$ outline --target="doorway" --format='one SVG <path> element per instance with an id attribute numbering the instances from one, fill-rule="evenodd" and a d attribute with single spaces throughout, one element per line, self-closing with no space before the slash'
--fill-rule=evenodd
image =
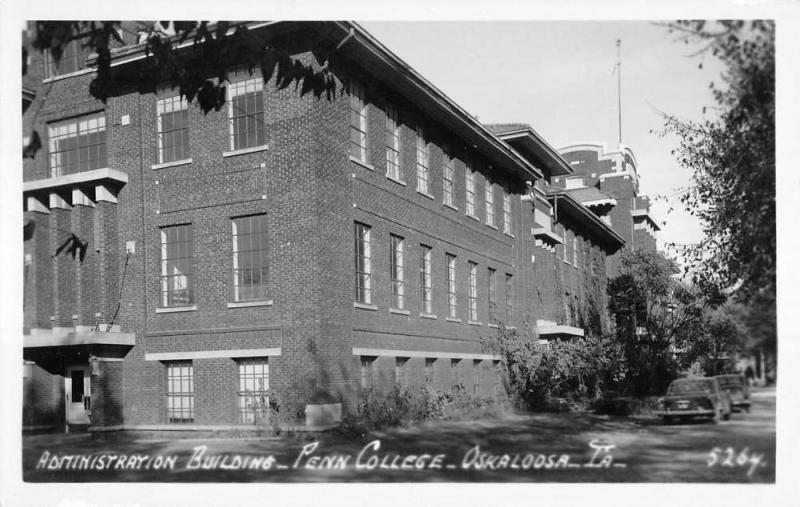
<path id="1" fill-rule="evenodd" d="M 90 425 L 91 397 L 90 374 L 89 366 L 71 366 L 66 369 L 65 380 L 65 393 L 66 421 L 67 425 L 73 424 L 84 425 Z"/>

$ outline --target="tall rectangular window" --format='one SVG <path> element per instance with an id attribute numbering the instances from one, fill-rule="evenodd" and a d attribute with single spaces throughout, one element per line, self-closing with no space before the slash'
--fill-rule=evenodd
<path id="1" fill-rule="evenodd" d="M 191 423 L 194 419 L 194 397 L 193 374 L 193 365 L 191 361 L 175 361 L 166 363 L 167 371 L 167 386 L 166 391 L 167 413 L 167 421 L 171 423 Z"/>
<path id="2" fill-rule="evenodd" d="M 435 372 L 434 370 L 434 366 L 436 359 L 434 358 L 425 358 L 425 380 L 426 384 L 432 385 L 434 382 L 434 376 Z"/>
<path id="3" fill-rule="evenodd" d="M 505 312 L 507 323 L 507 325 L 511 325 L 511 322 L 513 318 L 513 275 L 506 273 L 505 276 Z"/>
<path id="4" fill-rule="evenodd" d="M 409 358 L 405 357 L 397 357 L 395 363 L 395 382 L 398 387 L 405 387 L 407 384 L 407 363 Z"/>
<path id="5" fill-rule="evenodd" d="M 450 206 L 454 206 L 454 186 L 455 164 L 455 159 L 445 152 L 443 156 L 444 157 L 443 176 L 443 202 Z"/>
<path id="6" fill-rule="evenodd" d="M 573 246 L 574 248 L 573 237 L 571 231 L 565 231 L 564 242 L 564 254 L 563 258 L 564 262 L 569 263 L 572 261 L 573 253 Z"/>
<path id="7" fill-rule="evenodd" d="M 238 360 L 239 380 L 238 398 L 239 402 L 239 422 L 247 424 L 256 424 L 268 420 L 269 410 L 269 370 L 267 357 L 260 358 L 248 358 Z"/>
<path id="8" fill-rule="evenodd" d="M 188 106 L 186 99 L 180 96 L 157 100 L 157 123 L 158 163 L 172 162 L 189 158 L 189 139 Z"/>
<path id="9" fill-rule="evenodd" d="M 470 165 L 465 168 L 466 210 L 466 214 L 475 217 L 475 173 Z"/>
<path id="10" fill-rule="evenodd" d="M 107 167 L 106 125 L 105 112 L 100 112 L 54 123 L 48 125 L 49 159 L 52 178 L 84 171 Z"/>
<path id="11" fill-rule="evenodd" d="M 481 360 L 473 360 L 472 376 L 473 382 L 473 395 L 479 395 L 480 393 L 481 366 Z"/>
<path id="12" fill-rule="evenodd" d="M 350 125 L 350 155 L 354 158 L 362 162 L 367 162 L 367 108 L 364 90 L 360 83 L 355 82 L 351 82 L 349 89 Z"/>
<path id="13" fill-rule="evenodd" d="M 416 132 L 416 154 L 417 176 L 417 191 L 424 193 L 429 193 L 429 148 L 422 127 L 417 127 Z"/>
<path id="14" fill-rule="evenodd" d="M 496 321 L 496 309 L 497 305 L 496 294 L 496 270 L 488 267 L 488 298 L 489 316 L 489 320 L 492 322 Z"/>
<path id="15" fill-rule="evenodd" d="M 456 277 L 456 257 L 450 254 L 446 254 L 447 284 L 448 306 L 448 316 L 451 318 L 456 318 L 457 316 Z"/>
<path id="16" fill-rule="evenodd" d="M 468 300 L 469 306 L 469 321 L 478 322 L 478 312 L 477 307 L 478 301 L 477 278 L 477 264 L 473 262 L 469 262 L 469 296 Z"/>
<path id="17" fill-rule="evenodd" d="M 579 250 L 578 239 L 577 235 L 573 235 L 573 263 L 575 267 L 578 267 Z"/>
<path id="18" fill-rule="evenodd" d="M 503 196 L 503 229 L 504 233 L 508 234 L 512 234 L 513 228 L 512 216 L 511 203 L 511 196 L 508 192 L 504 191 Z"/>
<path id="19" fill-rule="evenodd" d="M 371 243 L 370 236 L 371 230 L 369 226 L 359 223 L 355 223 L 355 299 L 358 302 L 368 304 L 371 302 Z"/>
<path id="20" fill-rule="evenodd" d="M 432 253 L 431 247 L 424 245 L 420 245 L 420 298 L 422 305 L 422 312 L 428 314 L 432 314 L 432 277 L 431 273 Z"/>
<path id="21" fill-rule="evenodd" d="M 386 112 L 387 116 L 386 121 L 386 154 L 387 176 L 398 181 L 402 180 L 400 172 L 400 128 L 397 111 L 394 107 L 388 106 Z"/>
<path id="22" fill-rule="evenodd" d="M 193 256 L 193 245 L 192 228 L 190 224 L 166 227 L 161 229 L 161 307 L 170 307 L 186 306 L 193 302 L 193 274 L 192 270 Z"/>
<path id="23" fill-rule="evenodd" d="M 233 272 L 234 302 L 267 300 L 268 261 L 267 240 L 267 216 L 263 214 L 236 218 L 232 220 L 233 248 Z"/>
<path id="24" fill-rule="evenodd" d="M 259 77 L 238 82 L 228 85 L 228 93 L 229 145 L 231 150 L 236 150 L 266 145 L 266 136 L 263 87 L 263 79 Z"/>
<path id="25" fill-rule="evenodd" d="M 403 310 L 405 306 L 404 291 L 404 241 L 402 237 L 390 235 L 390 269 L 392 296 L 392 308 Z"/>
<path id="26" fill-rule="evenodd" d="M 460 367 L 461 359 L 451 359 L 450 363 L 451 371 L 451 379 L 454 386 L 463 387 L 463 381 L 461 372 L 462 368 Z"/>
<path id="27" fill-rule="evenodd" d="M 494 194 L 494 188 L 491 182 L 490 183 L 487 178 L 485 189 L 486 219 L 487 225 L 494 226 L 495 224 L 495 217 Z"/>
<path id="28" fill-rule="evenodd" d="M 84 68 L 85 64 L 85 56 L 82 42 L 77 40 L 72 40 L 63 47 L 62 55 L 57 64 L 50 49 L 43 50 L 44 62 L 44 77 L 45 79 L 78 71 Z"/>
<path id="29" fill-rule="evenodd" d="M 372 391 L 374 387 L 374 367 L 375 357 L 371 356 L 360 356 L 360 386 L 362 390 Z"/>

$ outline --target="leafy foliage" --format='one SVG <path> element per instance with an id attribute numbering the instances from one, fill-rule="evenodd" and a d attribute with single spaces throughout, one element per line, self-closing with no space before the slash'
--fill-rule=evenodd
<path id="1" fill-rule="evenodd" d="M 775 58 L 775 25 L 773 21 L 681 21 L 667 25 L 670 31 L 681 35 L 687 43 L 693 41 L 703 43 L 700 53 L 709 52 L 728 66 L 720 84 L 710 83 L 716 108 L 701 122 L 687 121 L 665 114 L 665 127 L 661 135 L 676 134 L 681 144 L 674 152 L 681 164 L 693 172 L 693 185 L 680 197 L 688 212 L 701 219 L 706 237 L 701 244 L 682 248 L 695 283 L 735 288 L 738 296 L 747 301 L 762 292 L 775 292 L 776 238 L 775 215 Z"/>
<path id="2" fill-rule="evenodd" d="M 537 337 L 520 332 L 516 329 L 501 326 L 496 337 L 487 345 L 500 355 L 502 364 L 507 376 L 509 390 L 517 399 L 518 404 L 528 409 L 539 409 L 562 408 L 565 403 L 575 406 L 584 406 L 587 402 L 600 396 L 604 389 L 622 380 L 626 374 L 621 348 L 610 338 L 589 336 L 584 338 L 540 342 Z"/>
<path id="3" fill-rule="evenodd" d="M 629 371 L 623 390 L 637 396 L 662 393 L 686 361 L 692 363 L 686 352 L 691 344 L 702 337 L 704 313 L 708 307 L 724 303 L 724 297 L 716 292 L 708 291 L 709 295 L 701 293 L 697 288 L 685 285 L 673 277 L 678 271 L 675 263 L 654 250 L 625 251 L 622 258 L 622 271 L 609 282 L 610 310 L 616 321 L 617 341 L 622 346 Z"/>

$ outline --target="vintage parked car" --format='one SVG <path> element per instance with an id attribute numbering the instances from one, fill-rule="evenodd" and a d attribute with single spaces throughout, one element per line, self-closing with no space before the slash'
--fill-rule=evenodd
<path id="1" fill-rule="evenodd" d="M 732 406 L 734 410 L 743 410 L 749 413 L 751 404 L 750 399 L 750 391 L 746 380 L 742 374 L 723 374 L 715 377 L 718 381 L 722 389 L 728 393 L 731 399 Z"/>
<path id="2" fill-rule="evenodd" d="M 712 377 L 694 377 L 674 380 L 669 386 L 666 395 L 658 400 L 659 407 L 655 414 L 661 416 L 665 424 L 669 424 L 673 421 L 687 418 L 708 417 L 716 424 L 720 419 L 729 420 L 732 411 L 730 396 L 720 386 L 718 381 Z"/>

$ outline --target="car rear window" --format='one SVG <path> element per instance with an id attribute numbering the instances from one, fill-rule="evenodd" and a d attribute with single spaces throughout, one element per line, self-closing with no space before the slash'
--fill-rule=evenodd
<path id="1" fill-rule="evenodd" d="M 717 377 L 718 382 L 720 383 L 721 387 L 735 387 L 743 385 L 740 377 L 736 376 L 726 376 L 724 377 Z"/>
<path id="2" fill-rule="evenodd" d="M 680 394 L 694 392 L 704 392 L 709 393 L 713 392 L 712 382 L 705 380 L 687 380 L 685 381 L 673 382 L 668 389 L 668 394 Z"/>

